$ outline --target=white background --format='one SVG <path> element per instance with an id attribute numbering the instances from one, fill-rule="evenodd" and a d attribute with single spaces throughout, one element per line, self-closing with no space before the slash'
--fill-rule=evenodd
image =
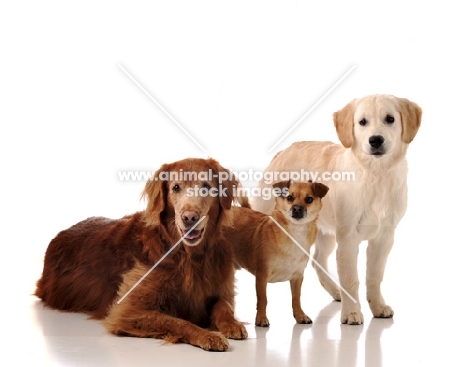
<path id="1" fill-rule="evenodd" d="M 35 284 L 20 282 L 30 265 L 40 263 L 49 241 L 61 230 L 89 216 L 100 215 L 117 218 L 145 207 L 139 198 L 144 182 L 119 182 L 119 170 L 157 170 L 162 164 L 188 157 L 213 157 L 232 170 L 263 170 L 276 152 L 299 140 L 337 140 L 331 114 L 356 97 L 377 93 L 393 94 L 416 102 L 424 109 L 421 129 L 409 148 L 409 209 L 397 232 L 396 243 L 389 260 L 387 288 L 407 295 L 414 308 L 431 308 L 429 324 L 451 316 L 456 321 L 458 313 L 446 309 L 451 301 L 464 308 L 466 301 L 466 167 L 467 86 L 466 11 L 459 1 L 434 2 L 257 1 L 137 1 L 23 2 L 19 1 L 0 4 L 0 200 L 2 212 L 2 254 L 3 292 L 21 283 L 30 294 Z M 207 150 L 203 153 L 118 67 L 124 66 L 173 117 Z M 354 65 L 355 69 L 269 154 L 268 150 Z M 40 268 L 32 267 L 39 277 Z"/>

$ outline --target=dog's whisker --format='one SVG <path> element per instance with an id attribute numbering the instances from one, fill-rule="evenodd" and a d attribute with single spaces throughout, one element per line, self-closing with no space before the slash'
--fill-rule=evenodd
<path id="1" fill-rule="evenodd" d="M 210 219 L 207 221 L 207 224 L 213 225 L 217 224 L 216 223 L 214 220 Z"/>

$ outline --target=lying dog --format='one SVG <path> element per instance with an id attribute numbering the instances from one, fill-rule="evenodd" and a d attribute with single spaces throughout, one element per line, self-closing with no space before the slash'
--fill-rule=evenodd
<path id="1" fill-rule="evenodd" d="M 380 289 L 387 258 L 393 244 L 395 229 L 406 211 L 407 201 L 407 163 L 405 158 L 408 146 L 415 136 L 420 126 L 422 112 L 419 106 L 409 100 L 388 95 L 372 95 L 353 101 L 334 114 L 334 124 L 342 145 L 325 142 L 299 142 L 276 154 L 265 172 L 299 172 L 303 170 L 323 175 L 353 173 L 354 180 L 331 180 L 327 182 L 330 192 L 324 200 L 321 214 L 317 224 L 319 231 L 315 249 L 314 258 L 321 267 L 327 269 L 327 260 L 338 242 L 337 265 L 340 284 L 352 298 L 343 295 L 335 283 L 317 266 L 316 270 L 321 283 L 334 299 L 342 301 L 341 323 L 362 324 L 363 320 L 358 294 L 359 281 L 357 271 L 358 245 L 368 239 L 366 284 L 368 302 L 374 317 L 393 317 L 394 311 L 385 302 Z M 272 213 L 274 201 L 255 197 L 251 207 L 264 213 Z M 261 190 L 272 186 L 263 180 L 259 184 Z"/>
<path id="2" fill-rule="evenodd" d="M 305 314 L 301 307 L 300 297 L 304 270 L 308 262 L 310 249 L 316 238 L 317 232 L 316 224 L 321 206 L 321 200 L 328 191 L 328 187 L 320 183 L 293 182 L 285 181 L 272 185 L 279 195 L 276 199 L 276 206 L 272 216 L 277 224 L 268 216 L 248 208 L 240 207 L 234 207 L 230 210 L 234 220 L 233 227 L 226 227 L 225 236 L 231 243 L 234 250 L 236 266 L 246 269 L 256 277 L 257 306 L 256 325 L 266 327 L 270 325 L 266 314 L 267 298 L 266 291 L 268 283 L 290 281 L 292 297 L 293 316 L 299 324 L 309 324 L 313 321 Z M 287 231 L 297 243 L 292 240 L 283 230 Z"/>
<path id="3" fill-rule="evenodd" d="M 232 248 L 222 235 L 221 227 L 229 221 L 227 213 L 231 207 L 234 187 L 239 185 L 235 179 L 218 182 L 219 172 L 229 172 L 212 159 L 186 159 L 170 164 L 164 165 L 146 185 L 142 195 L 149 201 L 146 210 L 115 220 L 99 217 L 89 218 L 59 233 L 51 242 L 46 252 L 42 277 L 38 280 L 35 294 L 48 306 L 59 310 L 88 313 L 93 318 L 102 320 L 109 331 L 118 335 L 161 338 L 171 342 L 185 342 L 207 350 L 222 351 L 229 349 L 227 338 L 244 339 L 248 336 L 245 327 L 234 318 L 234 273 Z M 163 180 L 159 179 L 163 173 L 179 173 L 184 171 L 198 174 L 188 180 L 178 179 Z M 193 196 L 194 189 L 202 189 L 216 193 L 219 188 L 225 195 Z M 198 173 L 212 173 L 210 180 L 200 179 Z M 182 242 L 169 253 L 182 236 Z M 161 263 L 151 271 L 153 265 L 162 259 Z M 208 326 L 221 332 L 209 331 Z M 130 289 L 141 280 L 140 284 Z"/>

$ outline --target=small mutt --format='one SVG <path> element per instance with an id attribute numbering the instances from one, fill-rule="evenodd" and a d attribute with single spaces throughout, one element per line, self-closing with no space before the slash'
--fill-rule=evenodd
<path id="1" fill-rule="evenodd" d="M 46 251 L 42 276 L 38 281 L 35 293 L 48 306 L 58 310 L 88 313 L 93 319 L 99 319 L 111 333 L 124 336 L 161 338 L 171 342 L 188 343 L 206 350 L 225 351 L 229 345 L 227 338 L 244 339 L 248 336 L 245 327 L 234 318 L 234 273 L 232 248 L 224 237 L 221 228 L 231 219 L 228 215 L 233 199 L 233 189 L 240 183 L 214 159 L 188 159 L 163 165 L 146 184 L 142 196 L 148 200 L 146 210 L 114 220 L 101 217 L 89 218 L 59 233 L 51 242 Z M 221 182 L 217 179 L 221 173 L 230 178 Z M 211 195 L 194 195 L 198 192 L 207 192 Z"/>
<path id="2" fill-rule="evenodd" d="M 301 307 L 301 288 L 303 280 L 303 272 L 309 260 L 310 249 L 316 239 L 317 233 L 316 223 L 322 205 L 321 200 L 327 193 L 328 187 L 320 183 L 280 181 L 274 184 L 273 188 L 276 198 L 276 205 L 271 217 L 246 207 L 233 207 L 230 212 L 233 217 L 233 226 L 226 228 L 225 235 L 233 247 L 235 256 L 235 264 L 237 268 L 244 268 L 254 275 L 256 280 L 257 310 L 255 323 L 257 326 L 268 327 L 270 323 L 267 317 L 267 283 L 290 281 L 291 288 L 293 316 L 299 324 L 309 324 L 313 321 L 305 314 Z"/>
<path id="3" fill-rule="evenodd" d="M 359 283 L 357 264 L 359 244 L 368 240 L 366 285 L 368 302 L 374 317 L 387 318 L 393 316 L 394 311 L 385 301 L 380 290 L 388 255 L 393 245 L 395 230 L 407 208 L 407 168 L 406 153 L 409 145 L 415 137 L 421 124 L 422 110 L 417 104 L 405 98 L 400 98 L 390 95 L 371 95 L 352 101 L 333 115 L 334 123 L 340 143 L 305 141 L 295 143 L 275 156 L 265 171 L 274 173 L 283 172 L 310 172 L 320 177 L 335 177 L 327 182 L 330 191 L 323 201 L 323 208 L 317 224 L 319 230 L 314 255 L 317 273 L 321 283 L 334 299 L 342 301 L 341 322 L 348 324 L 363 324 L 363 318 L 358 294 Z M 343 293 L 322 269 L 327 269 L 328 258 L 338 243 L 336 253 L 338 274 Z M 264 213 L 270 213 L 274 207 L 274 201 L 255 197 L 251 207 Z M 271 187 L 270 183 L 263 179 L 258 185 L 261 190 Z"/>

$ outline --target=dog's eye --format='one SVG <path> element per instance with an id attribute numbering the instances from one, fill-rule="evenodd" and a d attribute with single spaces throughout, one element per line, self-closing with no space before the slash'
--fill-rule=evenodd
<path id="1" fill-rule="evenodd" d="M 174 192 L 179 192 L 180 190 L 180 186 L 177 184 L 175 184 L 172 189 Z"/>
<path id="2" fill-rule="evenodd" d="M 306 197 L 305 199 L 306 203 L 310 204 L 311 203 L 313 202 L 313 197 Z"/>
<path id="3" fill-rule="evenodd" d="M 363 119 L 359 121 L 359 123 L 361 126 L 365 126 L 367 123 L 367 121 L 364 117 Z"/>
<path id="4" fill-rule="evenodd" d="M 290 202 L 294 201 L 294 197 L 292 195 L 288 195 L 286 199 L 287 199 L 288 202 Z"/>
<path id="5" fill-rule="evenodd" d="M 208 189 L 208 190 L 212 188 L 211 187 L 210 184 L 209 184 L 205 182 L 206 183 L 203 183 L 202 187 Z"/>
<path id="6" fill-rule="evenodd" d="M 391 124 L 392 123 L 394 122 L 394 117 L 390 115 L 387 115 L 385 119 L 386 122 Z"/>

